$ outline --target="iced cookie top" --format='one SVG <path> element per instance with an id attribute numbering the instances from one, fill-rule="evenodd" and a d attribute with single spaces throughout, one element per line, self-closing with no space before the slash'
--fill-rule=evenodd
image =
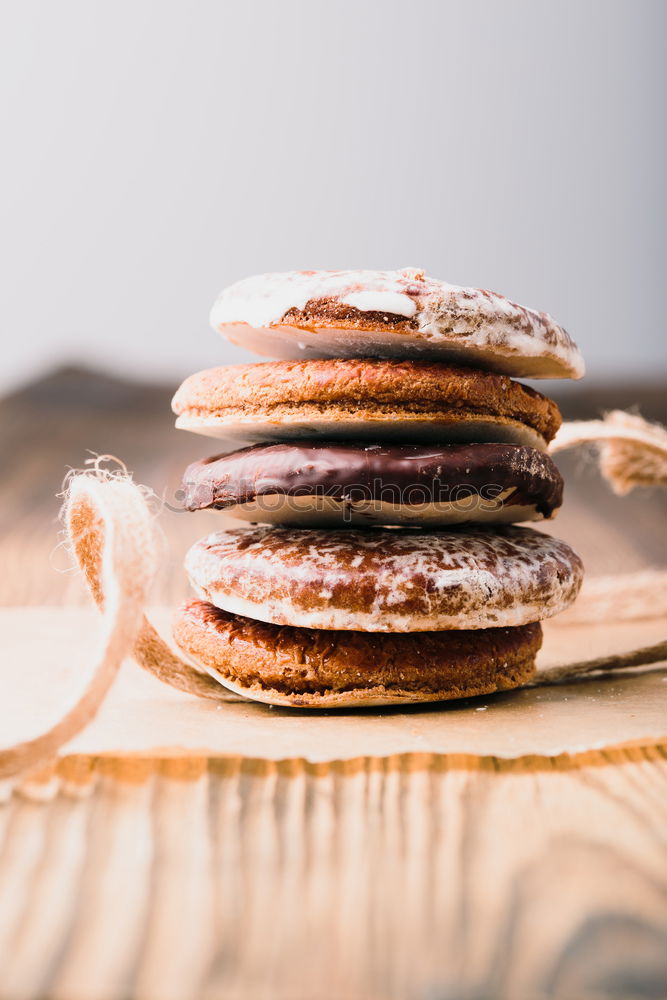
<path id="1" fill-rule="evenodd" d="M 415 268 L 396 271 L 304 271 L 266 274 L 247 278 L 222 291 L 211 311 L 211 324 L 228 339 L 262 355 L 284 358 L 332 357 L 374 357 L 453 361 L 519 377 L 547 378 L 582 377 L 585 363 L 574 341 L 548 314 L 518 305 L 503 296 L 487 290 L 457 286 L 431 278 Z"/>

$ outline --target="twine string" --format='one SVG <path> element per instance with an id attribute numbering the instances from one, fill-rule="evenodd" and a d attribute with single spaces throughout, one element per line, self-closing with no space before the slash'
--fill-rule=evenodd
<path id="1" fill-rule="evenodd" d="M 637 486 L 667 486 L 667 429 L 659 424 L 648 422 L 639 415 L 617 410 L 610 412 L 601 420 L 567 422 L 562 425 L 549 449 L 553 453 L 583 444 L 593 444 L 598 449 L 600 469 L 604 477 L 617 495 L 624 495 Z"/>

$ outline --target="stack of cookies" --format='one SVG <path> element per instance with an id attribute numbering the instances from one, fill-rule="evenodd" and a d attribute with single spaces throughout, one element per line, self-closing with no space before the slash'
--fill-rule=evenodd
<path id="1" fill-rule="evenodd" d="M 221 293 L 211 313 L 213 327 L 234 343 L 281 360 L 207 370 L 187 378 L 173 398 L 178 427 L 221 439 L 220 454 L 192 463 L 184 475 L 185 506 L 192 511 L 216 507 L 246 523 L 202 538 L 189 550 L 185 566 L 197 596 L 178 610 L 173 631 L 178 645 L 205 671 L 238 694 L 272 704 L 312 707 L 365 706 L 460 698 L 518 687 L 531 678 L 541 640 L 541 620 L 563 611 L 575 598 L 582 580 L 582 562 L 564 542 L 516 523 L 554 517 L 562 501 L 562 478 L 546 451 L 562 420 L 555 402 L 512 378 L 579 378 L 584 366 L 575 343 L 548 315 L 524 308 L 488 291 L 449 285 L 411 269 L 395 272 L 313 271 L 262 275 L 238 283 Z"/>

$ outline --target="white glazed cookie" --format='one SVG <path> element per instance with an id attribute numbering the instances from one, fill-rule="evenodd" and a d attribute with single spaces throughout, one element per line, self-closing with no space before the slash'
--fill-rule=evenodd
<path id="1" fill-rule="evenodd" d="M 584 571 L 578 557 L 566 543 L 528 528 L 511 527 L 481 528 L 432 533 L 390 530 L 338 530 L 259 527 L 214 533 L 198 541 L 186 555 L 185 568 L 198 596 L 227 612 L 274 624 L 320 629 L 358 630 L 372 632 L 405 632 L 523 625 L 556 615 L 570 605 L 578 593 Z"/>
<path id="2" fill-rule="evenodd" d="M 547 314 L 517 304 L 489 290 L 457 286 L 427 277 L 422 270 L 406 269 L 398 271 L 306 271 L 266 274 L 247 278 L 225 289 L 215 302 L 210 315 L 212 326 L 229 340 L 259 354 L 284 359 L 340 357 L 366 357 L 435 360 L 471 365 L 517 377 L 545 378 L 582 377 L 585 367 L 579 350 L 566 331 Z"/>

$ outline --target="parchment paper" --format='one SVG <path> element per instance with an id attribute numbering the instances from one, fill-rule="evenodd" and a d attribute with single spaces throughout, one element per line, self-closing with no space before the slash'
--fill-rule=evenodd
<path id="1" fill-rule="evenodd" d="M 535 688 L 426 707 L 328 712 L 273 708 L 241 701 L 219 705 L 182 694 L 163 685 L 128 660 L 94 722 L 63 749 L 62 753 L 165 756 L 187 754 L 215 756 L 238 755 L 276 760 L 297 757 L 316 762 L 413 752 L 454 753 L 510 758 L 529 755 L 551 756 L 609 747 L 656 744 L 667 739 L 667 668 L 549 687 Z M 0 608 L 0 634 L 2 641 L 3 702 L 0 713 L 3 744 L 35 734 L 51 722 L 65 699 L 77 693 L 81 667 L 98 638 L 99 616 L 90 608 Z M 655 643 L 667 636 L 667 618 L 635 622 L 598 625 L 568 625 L 557 621 L 545 623 L 545 643 L 538 662 L 542 667 Z M 150 617 L 164 636 L 169 635 L 169 610 L 154 609 Z"/>

